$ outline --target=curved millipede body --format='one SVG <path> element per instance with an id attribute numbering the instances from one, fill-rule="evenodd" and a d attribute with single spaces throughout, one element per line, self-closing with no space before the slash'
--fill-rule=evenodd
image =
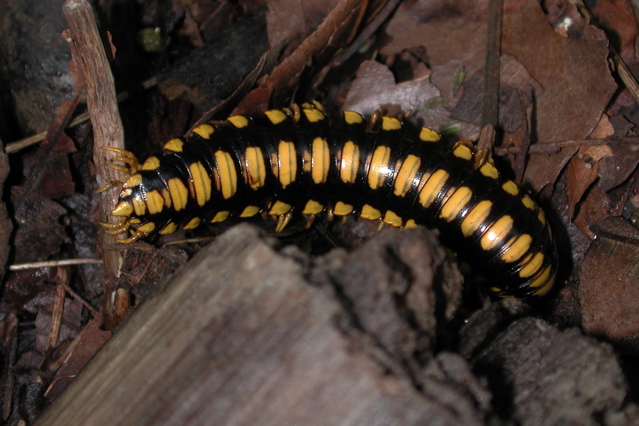
<path id="1" fill-rule="evenodd" d="M 221 222 L 232 216 L 244 218 L 262 213 L 278 217 L 278 230 L 284 229 L 293 210 L 311 216 L 324 212 L 330 215 L 343 216 L 355 213 L 365 219 L 378 220 L 395 227 L 422 225 L 441 230 L 441 240 L 481 273 L 493 293 L 521 297 L 546 294 L 554 283 L 557 266 L 556 248 L 544 212 L 513 181 L 502 179 L 492 163 L 476 161 L 472 143 L 460 140 L 450 149 L 444 149 L 438 134 L 430 128 L 413 129 L 393 117 L 375 117 L 368 121 L 356 112 L 344 111 L 341 119 L 330 124 L 319 105 L 305 104 L 291 109 L 266 111 L 263 117 L 234 116 L 221 123 L 201 124 L 185 138 L 175 138 L 165 143 L 161 154 L 149 157 L 140 167 L 131 152 L 115 150 L 121 155 L 114 160 L 127 163 L 128 177 L 121 186 L 120 201 L 111 213 L 121 219 L 115 224 L 105 224 L 113 234 L 129 230 L 131 237 L 119 242 L 129 243 L 151 235 L 172 233 L 179 229 L 192 229 L 203 223 Z"/>

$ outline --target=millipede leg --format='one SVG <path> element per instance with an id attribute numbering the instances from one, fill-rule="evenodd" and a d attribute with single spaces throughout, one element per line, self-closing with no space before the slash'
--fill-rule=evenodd
<path id="1" fill-rule="evenodd" d="M 122 188 L 123 184 L 121 181 L 111 181 L 97 190 L 96 189 L 95 194 L 101 193 L 105 191 L 109 190 L 113 188 Z"/>
<path id="2" fill-rule="evenodd" d="M 103 147 L 103 149 L 109 151 L 114 152 L 121 155 L 112 159 L 116 161 L 122 162 L 128 165 L 130 169 L 125 172 L 132 174 L 138 171 L 140 166 L 138 160 L 132 152 L 126 150 L 115 148 L 107 147 Z"/>
<path id="3" fill-rule="evenodd" d="M 279 233 L 283 231 L 290 221 L 292 217 L 292 213 L 290 212 L 285 214 L 278 216 L 278 222 L 275 231 Z"/>

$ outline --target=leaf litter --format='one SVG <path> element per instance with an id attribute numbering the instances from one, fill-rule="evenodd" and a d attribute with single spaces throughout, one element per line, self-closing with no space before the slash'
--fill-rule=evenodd
<path id="1" fill-rule="evenodd" d="M 569 282 L 554 294 L 554 306 L 573 306 L 571 313 L 551 310 L 548 318 L 562 325 L 582 325 L 585 331 L 621 344 L 632 358 L 637 356 L 637 304 L 633 289 L 638 245 L 631 222 L 639 208 L 637 178 L 639 109 L 635 94 L 619 84 L 608 60 L 610 45 L 618 51 L 632 71 L 639 70 L 635 42 L 639 29 L 631 1 L 597 1 L 591 10 L 595 23 L 576 5 L 558 1 L 506 0 L 504 4 L 500 99 L 501 144 L 496 149 L 526 186 L 539 193 L 553 220 L 565 264 L 562 279 Z M 269 65 L 258 69 L 255 61 L 240 67 L 228 66 L 237 78 L 231 84 L 225 79 L 216 103 L 227 99 L 231 103 L 282 106 L 291 101 L 322 100 L 329 111 L 346 108 L 368 115 L 380 109 L 393 114 L 407 113 L 412 119 L 453 137 L 478 139 L 482 105 L 488 1 L 401 1 L 388 20 L 354 51 L 335 61 L 386 6 L 387 2 L 309 1 L 272 0 L 268 2 L 264 51 L 258 55 L 238 37 L 237 56 L 270 57 Z M 17 229 L 12 240 L 14 263 L 74 256 L 67 243 L 74 238 L 64 220 L 67 211 L 62 200 L 76 192 L 81 172 L 73 160 L 75 151 L 88 143 L 86 132 L 72 132 L 70 140 L 63 131 L 67 118 L 57 118 L 48 127 L 53 137 L 34 152 L 13 154 L 12 164 L 11 191 L 9 201 Z M 71 357 L 73 365 L 82 366 L 108 337 L 101 315 L 92 315 L 68 293 L 64 297 L 59 338 L 52 352 L 44 343 L 51 337 L 51 322 L 48 318 L 56 302 L 50 286 L 62 279 L 82 296 L 82 289 L 97 285 L 82 282 L 85 273 L 55 274 L 44 272 L 37 274 L 7 273 L 2 301 L 10 312 L 1 321 L 33 320 L 33 329 L 21 332 L 25 342 L 32 338 L 33 346 L 22 348 L 12 367 L 32 372 L 44 365 L 57 365 L 56 378 L 74 375 L 78 368 L 56 363 L 74 345 L 84 346 L 90 334 L 88 349 Z M 127 56 L 127 49 L 136 49 L 117 37 L 116 10 L 105 26 L 114 28 L 116 53 L 115 78 L 135 66 L 149 73 L 173 71 L 184 65 L 183 75 L 202 77 L 192 86 L 194 93 L 213 91 L 199 82 L 214 82 L 215 74 L 224 74 L 224 67 L 216 67 L 194 66 L 194 54 L 233 29 L 238 17 L 257 11 L 263 2 L 242 2 L 234 7 L 202 1 L 172 2 L 171 8 L 158 8 L 154 2 L 141 2 L 144 13 L 126 21 L 132 29 L 155 24 L 163 38 L 160 53 Z M 122 105 L 123 115 L 135 108 L 154 112 L 155 118 L 139 131 L 158 141 L 168 137 L 151 126 L 169 104 L 156 89 L 143 100 Z M 148 261 L 128 260 L 134 283 L 114 284 L 135 287 L 140 302 L 160 278 L 147 272 Z M 192 123 L 211 106 L 177 99 L 172 103 L 186 103 L 189 107 L 174 107 Z M 159 268 L 164 275 L 177 268 L 185 254 L 169 253 L 164 261 L 151 255 L 152 262 L 166 262 L 167 268 Z M 235 91 L 251 72 L 256 86 Z M 98 311 L 103 303 L 94 294 L 88 302 Z M 610 227 L 610 216 L 626 217 L 622 223 Z M 65 104 L 60 100 L 60 117 L 66 117 Z M 4 420 L 17 419 L 16 414 L 5 414 Z M 164 89 L 178 80 L 165 80 Z M 15 328 L 4 327 L 5 333 L 15 333 Z M 60 390 L 46 392 L 52 399 Z M 5 345 L 5 353 L 18 350 Z M 224 59 L 233 63 L 233 54 Z"/>

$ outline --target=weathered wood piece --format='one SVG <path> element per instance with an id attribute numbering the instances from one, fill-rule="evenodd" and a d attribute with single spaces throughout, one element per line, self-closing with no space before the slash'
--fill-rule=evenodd
<path id="1" fill-rule="evenodd" d="M 468 381 L 476 386 L 466 362 L 459 355 L 446 357 L 423 371 L 424 378 L 429 377 L 423 393 L 409 369 L 392 368 L 402 363 L 388 348 L 383 348 L 354 321 L 358 314 L 347 294 L 335 295 L 332 270 L 346 270 L 351 261 L 332 254 L 334 269 L 325 264 L 312 272 L 310 260 L 295 249 L 278 252 L 251 227 L 242 224 L 222 236 L 193 259 L 163 291 L 143 305 L 104 347 L 70 386 L 39 419 L 39 424 L 56 425 L 81 424 L 235 424 L 481 424 L 483 416 L 476 407 L 486 407 L 486 391 L 468 392 L 460 384 Z M 416 234 L 395 233 L 395 241 L 369 242 L 388 248 L 372 249 L 380 253 L 401 253 L 397 257 L 386 255 L 392 262 L 373 256 L 368 257 L 368 266 L 379 263 L 404 271 L 400 278 L 416 290 L 428 288 L 421 284 L 433 279 L 418 277 L 420 266 L 413 270 L 404 265 L 405 260 L 423 250 L 400 240 Z M 411 315 L 385 315 L 386 322 L 375 326 L 366 318 L 366 328 L 400 328 L 392 322 L 411 320 Z M 418 346 L 411 333 L 404 333 L 405 342 L 397 347 L 413 348 Z M 384 291 L 379 286 L 378 295 L 386 311 L 390 311 Z M 419 309 L 435 312 L 435 307 L 418 303 Z M 419 337 L 428 328 L 422 323 L 414 334 Z M 309 285 L 304 277 L 316 277 L 316 286 Z"/>
<path id="2" fill-rule="evenodd" d="M 619 363 L 611 346 L 586 337 L 577 329 L 561 330 L 541 320 L 527 317 L 511 323 L 491 341 L 487 341 L 473 360 L 473 370 L 487 377 L 493 396 L 494 416 L 516 424 L 528 425 L 551 424 L 599 424 L 602 415 L 624 417 L 622 406 L 627 394 L 627 385 Z"/>

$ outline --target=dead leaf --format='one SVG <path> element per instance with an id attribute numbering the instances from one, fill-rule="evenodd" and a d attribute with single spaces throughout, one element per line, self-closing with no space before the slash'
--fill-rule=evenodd
<path id="1" fill-rule="evenodd" d="M 599 139 L 597 138 L 603 139 L 615 135 L 615 130 L 607 114 L 603 114 L 599 122 L 593 131 L 587 137 L 593 139 Z"/>
<path id="2" fill-rule="evenodd" d="M 597 228 L 597 238 L 586 255 L 580 276 L 579 293 L 582 310 L 582 323 L 585 330 L 589 333 L 605 337 L 617 341 L 639 335 L 639 289 L 636 285 L 639 280 L 639 231 L 622 218 L 610 218 L 603 221 Z"/>
<path id="3" fill-rule="evenodd" d="M 533 0 L 507 0 L 505 4 L 503 41 L 502 46 L 503 51 L 519 59 L 530 73 L 544 88 L 544 94 L 536 97 L 536 111 L 533 130 L 537 135 L 537 140 L 545 142 L 585 138 L 594 128 L 616 89 L 616 85 L 610 73 L 607 61 L 608 49 L 607 40 L 590 40 L 566 38 L 561 36 L 550 27 L 538 2 Z"/>
<path id="4" fill-rule="evenodd" d="M 586 191 L 599 176 L 599 169 L 601 160 L 607 156 L 613 155 L 611 149 L 607 146 L 581 146 L 575 156 L 569 162 L 567 167 L 568 189 L 568 203 L 569 209 L 568 211 L 569 219 L 572 219 L 577 204 L 581 201 L 583 196 Z"/>

